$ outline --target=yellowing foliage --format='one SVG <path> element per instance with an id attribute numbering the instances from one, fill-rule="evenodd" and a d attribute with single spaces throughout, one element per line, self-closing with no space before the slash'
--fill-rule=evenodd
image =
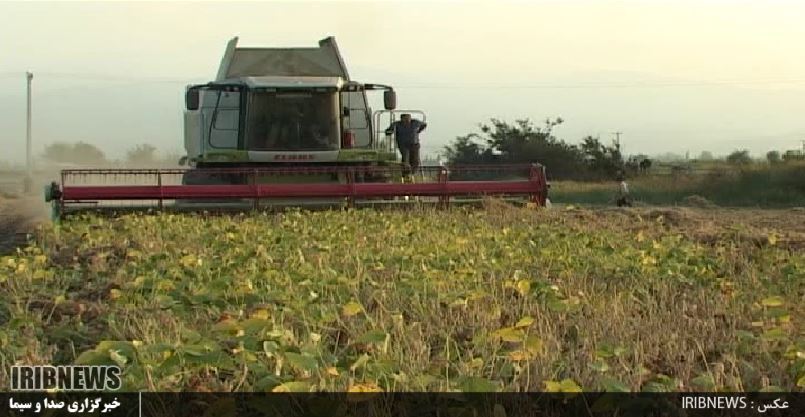
<path id="1" fill-rule="evenodd" d="M 598 211 L 577 207 L 548 211 L 497 207 L 489 209 L 413 210 L 294 211 L 221 216 L 169 214 L 121 216 L 113 219 L 79 215 L 43 232 L 40 243 L 0 258 L 0 354 L 9 363 L 73 363 L 123 366 L 126 389 L 287 392 L 342 391 L 373 393 L 385 391 L 550 391 L 554 392 L 699 389 L 726 390 L 798 389 L 805 377 L 805 344 L 801 332 L 805 258 L 788 233 L 763 231 L 749 240 L 740 228 L 691 230 L 672 214 L 642 213 Z M 769 381 L 757 378 L 758 369 Z"/>

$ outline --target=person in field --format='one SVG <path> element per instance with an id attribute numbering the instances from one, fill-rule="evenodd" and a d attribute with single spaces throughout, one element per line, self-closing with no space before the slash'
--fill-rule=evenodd
<path id="1" fill-rule="evenodd" d="M 619 183 L 619 188 L 616 203 L 618 207 L 631 207 L 632 205 L 628 184 L 626 183 L 624 175 L 622 173 L 616 178 Z"/>
<path id="2" fill-rule="evenodd" d="M 402 114 L 400 120 L 393 122 L 385 132 L 388 136 L 394 132 L 397 146 L 401 154 L 403 164 L 405 168 L 404 174 L 407 175 L 417 170 L 420 163 L 419 153 L 420 149 L 419 134 L 427 127 L 426 123 L 412 118 L 410 114 Z"/>

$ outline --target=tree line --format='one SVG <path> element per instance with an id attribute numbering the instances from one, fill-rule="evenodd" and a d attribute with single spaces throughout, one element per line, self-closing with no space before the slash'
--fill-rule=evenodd
<path id="1" fill-rule="evenodd" d="M 519 119 L 512 123 L 493 118 L 487 123 L 479 124 L 479 131 L 457 137 L 444 149 L 443 154 L 450 164 L 536 163 L 546 166 L 549 177 L 553 179 L 586 180 L 612 180 L 622 175 L 633 176 L 649 172 L 654 162 L 653 158 L 640 154 L 625 158 L 617 142 L 607 145 L 597 137 L 589 136 L 583 138 L 580 144 L 571 144 L 556 137 L 552 130 L 563 122 L 563 118 L 547 119 L 540 126 L 528 119 Z M 717 158 L 709 151 L 702 152 L 694 161 L 700 162 L 721 161 L 734 166 L 747 165 L 757 161 L 745 148 L 734 151 L 722 158 Z M 765 156 L 765 161 L 774 164 L 805 160 L 805 151 L 787 151 L 783 153 L 772 149 Z M 688 161 L 687 156 L 675 155 L 670 159 Z"/>
<path id="2" fill-rule="evenodd" d="M 639 172 L 650 167 L 652 161 L 648 158 L 635 158 L 625 161 L 618 143 L 607 145 L 597 137 L 587 136 L 577 145 L 568 143 L 556 137 L 552 130 L 563 122 L 562 118 L 548 119 L 540 126 L 528 119 L 520 119 L 512 123 L 493 118 L 489 123 L 480 124 L 480 132 L 472 133 L 458 137 L 444 149 L 444 153 L 450 164 L 531 163 L 537 162 L 547 167 L 548 176 L 554 179 L 596 180 L 613 179 L 620 175 Z"/>
<path id="3" fill-rule="evenodd" d="M 64 142 L 58 142 L 46 146 L 43 152 L 42 157 L 49 162 L 67 164 L 84 165 L 106 165 L 112 163 L 107 157 L 103 151 L 94 145 L 83 142 L 68 143 Z M 137 166 L 160 165 L 169 165 L 176 164 L 179 158 L 177 155 L 160 155 L 156 147 L 149 144 L 139 144 L 127 151 L 123 161 L 128 165 Z"/>

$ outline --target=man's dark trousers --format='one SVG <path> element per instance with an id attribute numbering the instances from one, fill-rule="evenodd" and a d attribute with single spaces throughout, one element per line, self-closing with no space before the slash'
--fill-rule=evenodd
<path id="1" fill-rule="evenodd" d="M 401 154 L 402 161 L 404 168 L 403 175 L 408 175 L 416 172 L 420 164 L 420 157 L 419 153 L 420 149 L 420 143 L 414 143 L 412 144 L 400 144 L 398 148 Z"/>

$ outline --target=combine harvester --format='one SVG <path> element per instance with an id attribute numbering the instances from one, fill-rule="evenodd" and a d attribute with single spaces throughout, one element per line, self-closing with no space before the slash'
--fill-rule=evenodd
<path id="1" fill-rule="evenodd" d="M 314 48 L 240 48 L 235 37 L 227 46 L 215 82 L 187 87 L 184 120 L 184 143 L 187 155 L 179 162 L 183 169 L 73 169 L 61 171 L 61 183 L 54 182 L 45 189 L 45 200 L 52 203 L 55 218 L 77 211 L 95 210 L 114 211 L 151 209 L 197 211 L 263 209 L 292 206 L 315 207 L 344 207 L 387 204 L 433 203 L 445 206 L 451 203 L 476 201 L 485 196 L 513 198 L 539 206 L 545 205 L 548 188 L 544 168 L 540 165 L 423 166 L 414 176 L 405 175 L 406 169 L 399 160 L 394 137 L 385 134 L 385 129 L 402 113 L 409 113 L 424 121 L 423 111 L 396 109 L 396 92 L 388 85 L 361 83 L 351 80 L 334 38 L 325 38 Z M 384 110 L 372 112 L 367 100 L 367 92 L 383 91 Z"/>

